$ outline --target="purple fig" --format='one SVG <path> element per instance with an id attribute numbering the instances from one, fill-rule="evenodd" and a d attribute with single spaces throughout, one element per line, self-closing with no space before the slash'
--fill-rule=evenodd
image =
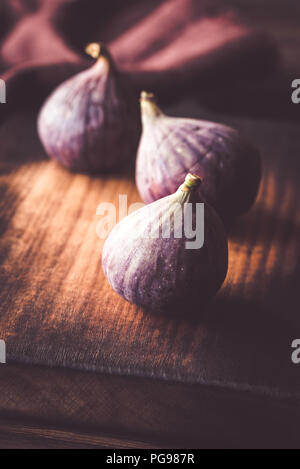
<path id="1" fill-rule="evenodd" d="M 136 182 L 141 196 L 145 203 L 149 203 L 167 195 L 172 194 L 183 181 L 186 173 L 190 171 L 198 175 L 204 180 L 200 189 L 205 200 L 211 204 L 221 216 L 226 223 L 248 211 L 255 201 L 258 191 L 261 175 L 261 162 L 259 153 L 253 146 L 243 139 L 237 131 L 227 126 L 211 122 L 193 119 L 181 118 L 175 118 L 167 116 L 157 106 L 154 95 L 143 92 L 141 96 L 141 106 L 143 126 L 143 131 L 138 152 L 136 167 Z"/>
<path id="2" fill-rule="evenodd" d="M 226 276 L 228 267 L 228 245 L 223 224 L 213 208 L 204 203 L 197 188 L 202 180 L 196 175 L 188 174 L 185 181 L 175 193 L 146 206 L 129 215 L 113 228 L 104 245 L 102 261 L 104 272 L 113 290 L 130 302 L 145 308 L 146 310 L 175 315 L 185 314 L 200 315 L 205 305 L 216 293 L 221 286 Z"/>
<path id="3" fill-rule="evenodd" d="M 40 138 L 48 155 L 58 161 L 67 168 L 78 171 L 104 172 L 118 169 L 135 158 L 140 132 L 140 115 L 130 85 L 118 72 L 109 53 L 105 47 L 94 42 L 86 48 L 86 52 L 98 61 L 91 68 L 76 75 L 60 85 L 52 94 L 45 103 L 39 115 L 38 122 L 38 130 Z"/>

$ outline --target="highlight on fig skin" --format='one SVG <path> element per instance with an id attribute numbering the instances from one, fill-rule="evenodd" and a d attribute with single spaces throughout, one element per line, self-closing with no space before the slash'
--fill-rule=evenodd
<path id="1" fill-rule="evenodd" d="M 48 156 L 56 160 L 64 166 L 74 171 L 95 172 L 120 171 L 134 162 L 141 130 L 140 125 L 140 114 L 131 83 L 119 73 L 109 52 L 104 45 L 97 43 L 91 43 L 86 48 L 86 52 L 93 57 L 96 61 L 90 68 L 74 76 L 63 83 L 52 93 L 43 106 L 38 117 L 38 133 Z"/>
<path id="2" fill-rule="evenodd" d="M 143 91 L 140 100 L 143 128 L 136 164 L 136 182 L 140 195 L 145 203 L 150 203 L 174 192 L 183 181 L 186 173 L 190 171 L 204 178 L 200 189 L 204 198 L 216 209 L 226 224 L 249 210 L 255 202 L 261 178 L 261 161 L 259 152 L 234 129 L 221 124 L 195 119 L 170 117 L 164 114 L 157 104 L 154 94 Z"/>
<path id="3" fill-rule="evenodd" d="M 197 227 L 197 207 L 204 202 L 198 189 L 202 179 L 196 175 L 188 174 L 183 184 L 177 189 L 175 193 L 143 207 L 130 215 L 113 228 L 104 245 L 102 259 L 102 264 L 105 275 L 113 290 L 126 300 L 143 308 L 147 311 L 164 315 L 201 317 L 205 312 L 205 306 L 212 299 L 224 282 L 228 268 L 228 244 L 223 224 L 215 211 L 209 204 L 205 203 L 204 208 L 204 243 L 200 249 L 186 248 L 189 239 L 185 236 L 184 223 L 184 217 L 178 217 L 178 210 L 182 215 L 186 202 L 192 208 L 192 225 Z M 174 223 L 170 223 L 170 236 L 161 236 L 166 221 L 177 219 L 181 225 L 183 235 L 179 237 Z M 153 232 L 161 235 L 153 237 Z"/>

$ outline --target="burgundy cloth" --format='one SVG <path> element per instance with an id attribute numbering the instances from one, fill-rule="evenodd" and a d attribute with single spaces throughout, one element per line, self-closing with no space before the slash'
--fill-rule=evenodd
<path id="1" fill-rule="evenodd" d="M 90 41 L 101 41 L 107 43 L 120 68 L 132 77 L 137 90 L 146 89 L 160 93 L 160 100 L 192 92 L 205 95 L 208 90 L 212 90 L 223 80 L 267 70 L 275 62 L 276 48 L 271 40 L 262 33 L 255 31 L 239 20 L 232 11 L 224 10 L 215 1 L 195 0 L 99 0 L 0 0 L 0 75 L 7 83 L 7 106 L 1 108 L 2 118 L 10 110 L 24 106 L 31 108 L 40 104 L 50 91 L 64 79 L 87 66 L 90 62 L 83 52 L 85 44 Z"/>

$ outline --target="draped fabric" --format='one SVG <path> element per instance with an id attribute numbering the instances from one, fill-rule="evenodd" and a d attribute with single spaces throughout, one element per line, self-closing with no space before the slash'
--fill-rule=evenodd
<path id="1" fill-rule="evenodd" d="M 121 0 L 0 0 L 0 76 L 7 84 L 7 106 L 1 108 L 2 117 L 10 111 L 24 106 L 31 109 L 42 102 L 49 92 L 63 80 L 87 66 L 90 62 L 83 52 L 87 41 L 102 41 L 108 45 L 121 70 L 130 75 L 138 93 L 142 89 L 148 89 L 160 93 L 160 100 L 171 100 L 188 93 L 205 96 L 227 80 L 264 73 L 276 62 L 276 46 L 268 36 L 251 28 L 232 11 L 221 7 L 216 1 L 194 0 L 129 0 L 125 2 Z"/>

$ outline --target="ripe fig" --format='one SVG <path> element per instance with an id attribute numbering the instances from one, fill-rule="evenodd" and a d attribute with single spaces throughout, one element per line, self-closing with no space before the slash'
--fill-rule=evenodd
<path id="1" fill-rule="evenodd" d="M 146 206 L 129 215 L 113 228 L 104 245 L 102 261 L 104 272 L 113 290 L 130 302 L 143 307 L 147 310 L 176 316 L 189 314 L 194 316 L 202 313 L 205 305 L 216 293 L 221 286 L 226 276 L 228 267 L 228 245 L 224 227 L 221 220 L 213 208 L 203 201 L 197 188 L 202 180 L 196 175 L 188 174 L 185 181 L 175 193 Z"/>
<path id="2" fill-rule="evenodd" d="M 144 92 L 141 96 L 141 106 L 143 126 L 143 131 L 138 152 L 136 167 L 136 182 L 141 196 L 145 203 L 149 203 L 174 192 L 183 181 L 186 173 L 190 171 L 204 179 L 200 189 L 205 200 L 211 204 L 221 216 L 226 223 L 248 211 L 255 201 L 258 191 L 261 175 L 261 162 L 259 152 L 235 130 L 227 126 L 211 122 L 193 119 L 168 117 L 157 106 L 154 95 Z"/>
<path id="3" fill-rule="evenodd" d="M 108 51 L 105 47 L 94 42 L 86 48 L 86 52 L 98 61 L 90 68 L 76 75 L 60 85 L 52 94 L 45 103 L 39 115 L 38 122 L 38 130 L 40 138 L 48 155 L 58 161 L 67 168 L 77 171 L 103 172 L 118 169 L 135 158 L 140 134 L 140 119 L 138 107 L 135 102 L 130 85 L 118 72 Z"/>

